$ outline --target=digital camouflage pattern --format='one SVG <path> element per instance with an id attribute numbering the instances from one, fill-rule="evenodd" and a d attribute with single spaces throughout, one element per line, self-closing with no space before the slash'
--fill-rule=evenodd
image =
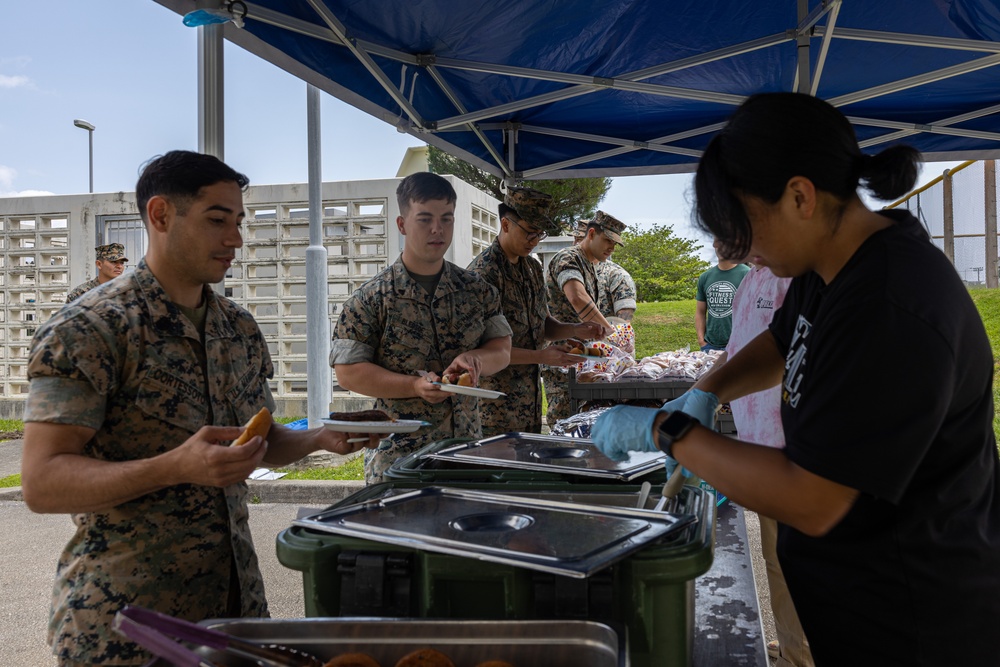
<path id="1" fill-rule="evenodd" d="M 587 293 L 599 308 L 603 299 L 601 285 L 598 280 L 595 265 L 588 260 L 579 246 L 572 246 L 561 250 L 555 254 L 549 263 L 546 276 L 546 286 L 549 311 L 555 319 L 565 323 L 579 323 L 581 319 L 563 291 L 564 284 L 572 280 L 577 280 L 583 284 Z M 565 370 L 546 367 L 542 372 L 548 406 L 548 423 L 571 416 L 568 392 L 568 374 Z"/>
<path id="2" fill-rule="evenodd" d="M 66 303 L 70 303 L 74 301 L 85 293 L 100 285 L 99 278 L 96 277 L 76 287 L 67 294 Z"/>
<path id="3" fill-rule="evenodd" d="M 110 243 L 95 247 L 95 252 L 96 260 L 111 261 L 113 262 L 121 260 L 128 261 L 128 259 L 125 255 L 125 249 L 122 243 Z"/>
<path id="4" fill-rule="evenodd" d="M 344 304 L 336 328 L 330 358 L 331 365 L 371 362 L 397 373 L 415 375 L 421 370 L 440 374 L 461 353 L 477 348 L 490 339 L 509 336 L 512 331 L 503 315 L 496 289 L 475 274 L 446 261 L 433 298 L 409 275 L 400 258 L 358 289 Z M 396 434 L 380 442 L 378 449 L 365 451 L 365 476 L 367 484 L 378 482 L 394 461 L 427 444 L 451 437 L 481 437 L 479 398 L 455 394 L 441 403 L 431 404 L 420 398 L 376 399 L 375 407 L 398 419 L 424 420 L 432 424 L 410 434 Z"/>
<path id="5" fill-rule="evenodd" d="M 545 347 L 544 332 L 548 311 L 541 263 L 532 257 L 521 257 L 516 264 L 511 263 L 496 239 L 467 267 L 481 276 L 498 290 L 502 304 L 502 311 L 512 330 L 512 347 L 533 350 Z M 480 387 L 505 393 L 505 397 L 479 403 L 483 437 L 515 431 L 540 433 L 542 422 L 541 402 L 542 398 L 539 366 L 535 364 L 511 365 L 494 375 L 480 379 Z"/>
<path id="6" fill-rule="evenodd" d="M 552 219 L 549 215 L 549 210 L 552 200 L 551 195 L 531 188 L 511 187 L 504 193 L 504 205 L 512 209 L 518 217 L 550 235 L 562 234 L 562 227 L 560 223 Z"/>
<path id="7" fill-rule="evenodd" d="M 635 284 L 629 273 L 622 267 L 610 259 L 597 264 L 597 275 L 602 287 L 601 292 L 602 302 L 597 305 L 605 317 L 613 316 L 623 309 L 636 309 L 636 289 Z"/>
<path id="8" fill-rule="evenodd" d="M 201 335 L 171 301 L 142 260 L 133 273 L 111 281 L 63 308 L 38 331 L 31 344 L 28 374 L 31 383 L 23 420 L 78 425 L 97 430 L 83 454 L 102 460 L 123 461 L 152 457 L 179 446 L 205 424 L 241 426 L 263 406 L 275 408 L 267 383 L 273 368 L 263 335 L 249 313 L 206 287 L 207 311 L 203 352 L 207 368 L 200 363 Z M 193 621 L 230 615 L 228 604 L 233 562 L 239 582 L 242 617 L 268 616 L 263 584 L 249 530 L 246 483 L 222 489 L 186 484 L 165 488 L 105 511 L 73 514 L 77 530 L 59 558 L 48 637 L 58 657 L 78 662 L 123 665 L 142 665 L 150 656 L 110 628 L 115 612 L 130 603 Z"/>
<path id="9" fill-rule="evenodd" d="M 625 224 L 612 216 L 604 212 L 599 210 L 589 224 L 595 224 L 600 226 L 605 236 L 619 245 L 624 245 L 621 236 L 625 229 Z"/>

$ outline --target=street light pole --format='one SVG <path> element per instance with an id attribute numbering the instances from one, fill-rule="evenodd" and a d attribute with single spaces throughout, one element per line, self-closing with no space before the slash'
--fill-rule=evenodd
<path id="1" fill-rule="evenodd" d="M 94 189 L 93 168 L 93 132 L 96 129 L 94 125 L 85 120 L 79 119 L 74 119 L 74 126 L 88 131 L 89 143 L 89 192 L 93 193 Z"/>

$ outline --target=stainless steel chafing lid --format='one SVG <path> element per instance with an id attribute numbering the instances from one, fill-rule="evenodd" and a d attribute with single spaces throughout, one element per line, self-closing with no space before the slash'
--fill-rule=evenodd
<path id="1" fill-rule="evenodd" d="M 453 446 L 426 455 L 427 458 L 471 464 L 560 473 L 564 474 L 617 479 L 627 481 L 648 473 L 662 465 L 665 455 L 661 452 L 631 452 L 628 460 L 616 461 L 604 455 L 591 440 L 538 434 L 514 432 Z"/>
<path id="2" fill-rule="evenodd" d="M 293 523 L 312 529 L 435 552 L 451 554 L 583 578 L 617 561 L 693 521 L 693 516 L 626 508 L 575 504 L 488 493 L 480 491 L 432 486 L 399 495 L 331 509 Z"/>

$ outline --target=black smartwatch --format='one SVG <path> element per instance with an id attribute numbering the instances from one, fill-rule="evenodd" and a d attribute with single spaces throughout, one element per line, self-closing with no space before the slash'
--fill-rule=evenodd
<path id="1" fill-rule="evenodd" d="M 683 412 L 678 411 L 674 411 L 659 425 L 657 435 L 657 446 L 668 456 L 672 456 L 671 452 L 673 444 L 680 439 L 690 431 L 692 427 L 699 423 L 697 419 Z"/>

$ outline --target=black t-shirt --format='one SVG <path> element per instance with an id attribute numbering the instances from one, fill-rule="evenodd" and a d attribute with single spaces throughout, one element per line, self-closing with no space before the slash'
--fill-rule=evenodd
<path id="1" fill-rule="evenodd" d="M 884 213 L 897 223 L 869 237 L 828 286 L 813 272 L 794 280 L 770 328 L 787 363 L 782 388 L 782 414 L 788 458 L 808 471 L 860 491 L 859 498 L 844 519 L 824 537 L 812 538 L 784 525 L 779 532 L 779 558 L 817 665 L 1000 665 L 1000 467 L 993 430 L 992 353 L 980 316 L 953 266 L 910 214 L 901 211 Z"/>

